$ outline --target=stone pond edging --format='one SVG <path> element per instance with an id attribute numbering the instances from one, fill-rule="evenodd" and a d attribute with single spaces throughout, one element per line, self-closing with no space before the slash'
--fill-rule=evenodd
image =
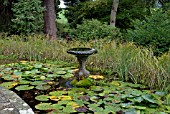
<path id="1" fill-rule="evenodd" d="M 5 89 L 5 88 L 0 86 L 0 114 L 34 114 L 33 110 L 31 109 L 29 105 L 20 98 L 17 94 L 10 90 Z"/>

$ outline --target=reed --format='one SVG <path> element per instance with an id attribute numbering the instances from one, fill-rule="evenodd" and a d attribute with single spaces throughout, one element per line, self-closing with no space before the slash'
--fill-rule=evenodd
<path id="1" fill-rule="evenodd" d="M 11 56 L 18 59 L 34 60 L 41 61 L 49 60 L 58 61 L 65 61 L 71 63 L 77 64 L 77 61 L 75 57 L 65 52 L 70 48 L 77 47 L 91 47 L 97 49 L 98 53 L 94 55 L 90 56 L 87 62 L 87 66 L 90 66 L 91 69 L 96 69 L 102 71 L 108 71 L 110 74 L 115 73 L 118 75 L 109 75 L 121 80 L 126 81 L 130 81 L 134 83 L 139 83 L 144 84 L 151 88 L 164 89 L 166 88 L 170 79 L 170 52 L 167 53 L 158 58 L 154 56 L 151 49 L 147 49 L 143 47 L 138 47 L 131 43 L 127 43 L 121 44 L 115 41 L 109 41 L 106 39 L 94 40 L 87 42 L 71 41 L 73 42 L 68 43 L 64 40 L 51 41 L 51 42 L 45 40 L 46 38 L 40 35 L 34 35 L 27 38 L 28 41 L 23 41 L 21 37 L 17 36 L 12 36 L 5 39 L 0 36 L 0 55 Z M 19 38 L 21 40 L 15 40 Z"/>

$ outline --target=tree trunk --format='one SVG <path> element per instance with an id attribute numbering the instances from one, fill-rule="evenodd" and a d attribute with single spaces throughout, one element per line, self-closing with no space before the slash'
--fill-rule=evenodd
<path id="1" fill-rule="evenodd" d="M 50 39 L 51 40 L 55 40 L 57 38 L 56 31 L 57 30 L 56 27 L 56 16 L 55 9 L 54 0 L 43 0 L 45 8 L 44 17 L 44 33 L 48 35 Z"/>
<path id="2" fill-rule="evenodd" d="M 111 12 L 110 21 L 110 25 L 115 27 L 116 21 L 116 15 L 119 2 L 119 0 L 113 0 L 113 2 Z"/>

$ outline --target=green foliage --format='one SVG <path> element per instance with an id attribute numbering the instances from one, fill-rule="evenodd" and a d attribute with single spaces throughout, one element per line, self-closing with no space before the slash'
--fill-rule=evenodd
<path id="1" fill-rule="evenodd" d="M 28 103 L 32 103 L 32 108 L 37 111 L 42 111 L 44 110 L 53 113 L 93 113 L 100 114 L 101 112 L 106 114 L 113 113 L 117 113 L 121 111 L 123 113 L 129 113 L 131 114 L 139 112 L 145 114 L 154 113 L 152 114 L 159 113 L 169 113 L 170 94 L 164 91 L 148 90 L 148 87 L 140 84 L 135 84 L 127 82 L 117 81 L 113 81 L 105 82 L 104 81 L 105 85 L 94 85 L 96 80 L 91 79 L 89 78 L 82 80 L 78 82 L 81 86 L 85 84 L 90 83 L 89 87 L 90 88 L 78 88 L 76 87 L 68 89 L 61 85 L 57 86 L 57 81 L 61 84 L 63 83 L 59 77 L 63 77 L 64 75 L 55 76 L 58 75 L 54 72 L 57 70 L 64 70 L 68 72 L 68 69 L 72 69 L 74 71 L 70 65 L 61 63 L 59 62 L 50 64 L 50 63 L 31 62 L 25 61 L 19 61 L 21 62 L 2 65 L 0 65 L 0 75 L 1 77 L 0 82 L 0 86 L 6 87 L 7 89 L 11 89 L 15 87 L 14 92 L 21 93 L 17 91 L 22 91 L 22 93 L 27 94 L 28 92 L 32 93 L 31 100 L 28 100 Z M 39 89 L 36 85 L 40 86 L 41 85 L 50 85 L 51 87 L 49 91 L 45 89 Z M 3 80 L 6 75 L 8 75 L 15 80 Z M 27 99 L 23 94 L 19 94 L 22 99 Z M 21 75 L 12 75 L 16 72 L 21 72 Z M 44 72 L 43 68 L 47 68 L 50 72 Z M 35 75 L 35 69 L 39 71 Z M 30 74 L 26 73 L 27 71 L 31 71 Z M 43 79 L 38 76 L 44 77 Z M 91 82 L 94 86 L 91 86 Z M 24 82 L 22 84 L 19 82 Z M 51 76 L 51 80 L 49 79 Z M 27 81 L 28 83 L 24 83 Z M 93 80 L 90 82 L 88 81 Z"/>
<path id="2" fill-rule="evenodd" d="M 147 19 L 142 21 L 138 20 L 134 21 L 134 25 L 135 29 L 133 30 L 128 30 L 128 40 L 131 41 L 135 42 L 136 44 L 145 46 L 153 48 L 154 53 L 155 55 L 159 55 L 163 53 L 168 51 L 170 47 L 170 27 L 170 23 L 168 11 L 164 13 L 158 9 L 153 9 L 152 14 L 152 15 L 146 18 Z"/>
<path id="3" fill-rule="evenodd" d="M 68 44 L 66 41 L 61 41 L 59 40 L 51 42 L 50 43 L 45 40 L 44 36 L 36 35 L 27 37 L 29 41 L 25 42 L 18 40 L 12 40 L 15 39 L 20 39 L 20 36 L 14 36 L 9 37 L 0 40 L 0 54 L 7 56 L 12 56 L 13 58 L 22 59 L 44 61 L 50 60 L 61 61 L 65 61 L 71 63 L 77 63 L 75 57 L 67 53 L 67 50 L 74 47 L 91 47 L 97 49 L 98 53 L 93 56 L 89 56 L 87 63 L 88 68 L 94 71 L 101 72 L 109 74 L 106 79 L 111 80 L 117 78 L 121 80 L 130 81 L 134 83 L 141 83 L 149 86 L 149 88 L 167 89 L 169 91 L 168 87 L 169 81 L 169 74 L 170 76 L 169 67 L 170 63 L 169 58 L 169 51 L 164 55 L 158 59 L 154 56 L 152 51 L 145 48 L 135 46 L 134 44 L 130 43 L 119 44 L 113 40 L 111 41 L 107 39 L 103 39 L 93 40 L 86 42 L 73 41 Z M 58 70 L 54 71 L 59 74 L 64 74 L 66 79 L 72 75 L 65 75 L 64 72 L 58 72 Z M 12 78 L 6 77 L 4 79 L 10 79 Z M 37 73 L 36 69 L 33 73 Z M 21 72 L 16 72 L 14 73 L 18 74 Z M 42 69 L 46 72 L 46 69 Z"/>
<path id="4" fill-rule="evenodd" d="M 87 41 L 97 39 L 107 38 L 108 39 L 113 39 L 121 37 L 121 35 L 118 29 L 114 27 L 110 26 L 105 23 L 99 22 L 101 21 L 96 20 L 92 19 L 94 20 L 85 20 L 84 19 L 83 24 L 79 25 L 78 24 L 76 29 L 74 29 L 70 30 L 70 36 L 74 39 L 82 40 Z"/>
<path id="5" fill-rule="evenodd" d="M 111 9 L 112 1 L 113 0 L 98 0 L 92 1 L 86 0 L 86 2 L 79 2 L 78 4 L 74 4 L 74 5 L 67 8 L 68 9 L 66 13 L 66 19 L 67 17 L 69 24 L 70 22 L 71 27 L 75 27 L 77 24 L 81 24 L 83 21 L 83 19 L 97 19 L 103 22 L 109 22 L 110 17 L 109 17 Z"/>
<path id="6" fill-rule="evenodd" d="M 31 0 L 33 1 L 27 0 L 17 0 L 17 2 L 15 3 L 13 3 L 13 9 L 12 7 L 13 15 L 14 15 L 12 21 L 11 29 L 12 33 L 26 34 L 33 33 L 37 32 L 42 31 L 43 23 L 43 13 L 44 9 L 41 5 L 41 1 L 39 0 Z"/>

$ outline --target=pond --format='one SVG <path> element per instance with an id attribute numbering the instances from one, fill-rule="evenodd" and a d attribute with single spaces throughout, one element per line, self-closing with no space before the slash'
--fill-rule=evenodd
<path id="1" fill-rule="evenodd" d="M 66 64 L 52 64 L 36 62 L 31 62 L 21 61 L 21 62 L 3 65 L 0 66 L 0 85 L 17 93 L 23 100 L 29 104 L 36 114 L 43 114 L 41 113 L 50 114 L 66 113 L 71 114 L 83 113 L 108 114 L 121 114 L 128 113 L 132 114 L 141 113 L 151 113 L 155 114 L 160 113 L 167 114 L 165 113 L 170 113 L 170 94 L 166 93 L 167 92 L 152 90 L 148 90 L 147 87 L 139 84 L 134 84 L 125 82 L 117 81 L 113 81 L 107 82 L 102 78 L 106 77 L 102 75 L 94 75 L 96 74 L 91 75 L 86 79 L 94 83 L 90 87 L 82 86 L 72 88 L 65 86 L 65 82 L 73 78 L 73 74 L 77 68 L 73 66 Z"/>

